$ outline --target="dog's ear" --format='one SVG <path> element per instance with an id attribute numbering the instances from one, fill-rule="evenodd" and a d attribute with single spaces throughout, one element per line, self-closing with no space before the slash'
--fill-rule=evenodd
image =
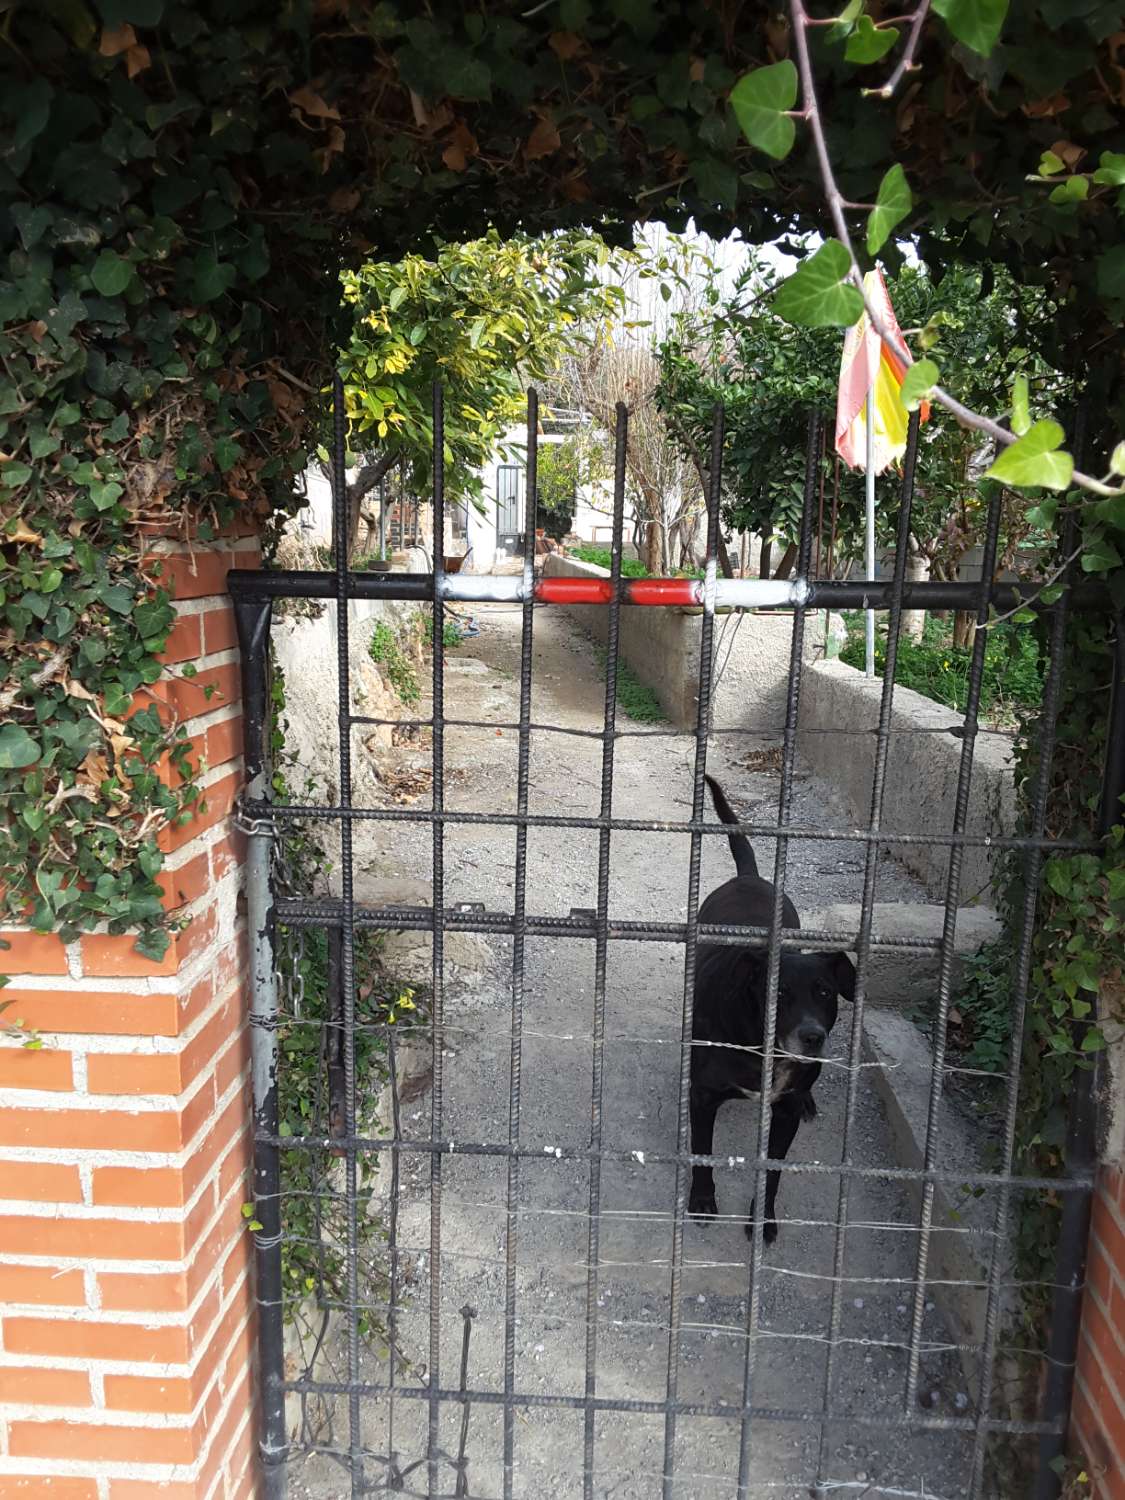
<path id="1" fill-rule="evenodd" d="M 848 955 L 842 951 L 831 955 L 832 972 L 838 991 L 848 1003 L 854 1003 L 856 970 Z"/>

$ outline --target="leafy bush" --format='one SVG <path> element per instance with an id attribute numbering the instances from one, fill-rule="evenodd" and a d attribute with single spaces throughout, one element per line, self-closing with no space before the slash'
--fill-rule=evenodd
<path id="1" fill-rule="evenodd" d="M 414 706 L 420 701 L 421 691 L 413 665 L 394 629 L 384 621 L 379 621 L 376 625 L 369 644 L 369 656 L 383 668 L 386 676 L 394 690 L 405 705 Z"/>
<path id="2" fill-rule="evenodd" d="M 610 570 L 612 562 L 611 550 L 591 545 L 584 545 L 569 550 L 569 555 L 577 559 Z M 651 576 L 640 561 L 622 558 L 621 572 L 623 576 L 644 578 Z"/>
<path id="3" fill-rule="evenodd" d="M 989 628 L 980 698 L 982 714 L 1013 707 L 1036 707 L 1042 696 L 1043 670 L 1035 635 L 1006 622 Z M 913 690 L 963 713 L 967 703 L 972 649 L 952 646 L 942 622 L 928 617 L 922 642 L 901 638 L 899 642 L 895 678 L 897 685 Z M 849 637 L 839 659 L 862 670 L 865 663 L 864 612 L 856 611 L 844 615 Z M 886 651 L 885 635 L 877 634 L 875 650 L 876 675 L 882 675 Z"/>

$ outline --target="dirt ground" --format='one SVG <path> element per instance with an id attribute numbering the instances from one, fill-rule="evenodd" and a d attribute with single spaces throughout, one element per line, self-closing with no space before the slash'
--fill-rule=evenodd
<path id="1" fill-rule="evenodd" d="M 533 1395 L 562 1394 L 663 1401 L 668 1367 L 674 1170 L 645 1159 L 676 1148 L 683 949 L 656 943 L 610 943 L 605 999 L 603 1148 L 630 1156 L 601 1166 L 594 1363 L 588 1364 L 591 1168 L 554 1152 L 590 1144 L 594 943 L 530 938 L 526 950 L 519 1140 L 537 1153 L 519 1169 L 514 1389 Z M 927 1405 L 906 1415 L 903 1403 L 916 1230 L 908 1198 L 894 1182 L 861 1178 L 851 1186 L 840 1340 L 835 1356 L 823 1475 L 826 1495 L 958 1497 L 968 1493 L 970 1435 L 864 1425 L 871 1420 L 969 1416 L 963 1377 L 937 1310 L 927 1303 L 922 1387 Z M 765 1254 L 750 1400 L 771 1414 L 750 1420 L 750 1496 L 807 1497 L 818 1472 L 839 1181 L 831 1175 L 790 1174 L 780 1189 L 781 1237 Z M 733 1161 L 756 1152 L 757 1100 L 723 1107 L 714 1150 L 732 1156 L 732 1170 L 716 1171 L 721 1219 L 686 1225 L 678 1349 L 679 1399 L 732 1408 L 731 1418 L 681 1415 L 675 1430 L 676 1500 L 723 1500 L 736 1494 L 746 1356 L 750 1249 L 742 1228 L 753 1192 L 751 1172 Z M 459 1385 L 464 1308 L 472 1308 L 468 1388 L 503 1391 L 507 1159 L 452 1151 L 442 1159 L 440 1205 L 440 1386 Z M 507 1143 L 512 992 L 510 939 L 490 939 L 484 970 L 448 994 L 441 1139 L 455 1143 Z M 396 1370 L 395 1382 L 410 1389 L 428 1382 L 432 1290 L 430 1164 L 426 1155 L 406 1155 L 395 1233 L 403 1290 L 396 1331 L 409 1368 Z M 446 656 L 446 716 L 509 723 L 518 717 L 520 611 L 481 606 L 480 635 Z M 589 645 L 559 613 L 540 609 L 535 618 L 533 722 L 586 731 L 600 729 L 605 685 Z M 683 818 L 689 814 L 694 741 L 628 723 L 614 753 L 613 812 L 624 817 Z M 608 905 L 612 918 L 684 919 L 690 841 L 683 835 L 614 833 Z M 522 1500 L 583 1496 L 583 1413 L 527 1405 L 515 1415 L 513 1493 Z M 366 1396 L 360 1406 L 367 1492 L 426 1494 L 427 1404 L 405 1396 Z M 652 1500 L 661 1495 L 665 1421 L 659 1413 L 598 1413 L 591 1492 L 599 1500 Z M 517 735 L 507 729 L 446 729 L 447 807 L 479 810 L 515 810 Z M 596 903 L 597 833 L 531 830 L 526 898 L 529 913 L 561 916 Z M 531 738 L 530 809 L 541 812 L 594 815 L 601 795 L 601 740 L 536 730 Z M 483 902 L 489 910 L 512 910 L 515 830 L 450 825 L 445 842 L 445 902 Z M 477 1400 L 469 1409 L 461 1485 L 456 1464 L 463 1406 L 442 1403 L 438 1494 L 502 1495 L 503 1409 Z M 861 895 L 863 850 L 860 844 L 803 842 L 791 845 L 787 889 L 803 914 Z M 431 836 L 427 825 L 363 824 L 356 848 L 357 881 L 431 878 Z M 790 1159 L 835 1164 L 841 1155 L 850 1008 L 843 1006 L 818 1091 L 819 1118 L 801 1129 Z M 746 817 L 775 818 L 779 778 L 746 760 L 778 740 L 716 733 L 708 763 Z M 861 1165 L 894 1160 L 883 1106 L 861 1073 L 853 1157 Z M 291 1463 L 291 1494 L 324 1500 L 351 1493 L 345 1467 L 320 1454 Z M 794 788 L 794 823 L 843 827 L 824 787 L 802 776 Z M 703 839 L 702 892 L 730 877 L 732 861 L 724 839 Z M 890 863 L 880 871 L 877 900 L 925 899 L 909 878 Z M 429 1138 L 429 1093 L 403 1106 L 404 1134 Z M 388 1359 L 364 1347 L 360 1378 L 378 1385 L 388 1381 Z M 329 1442 L 347 1450 L 347 1401 L 338 1402 Z M 328 1339 L 334 1377 L 347 1372 L 338 1339 Z M 773 846 L 762 840 L 756 854 L 768 872 Z"/>

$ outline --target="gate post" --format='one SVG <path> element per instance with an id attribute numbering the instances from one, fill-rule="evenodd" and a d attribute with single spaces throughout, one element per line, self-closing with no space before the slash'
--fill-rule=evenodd
<path id="1" fill-rule="evenodd" d="M 195 751 L 207 761 L 204 805 L 189 823 L 160 834 L 166 906 L 185 922 L 160 963 L 139 956 L 132 937 L 89 934 L 65 947 L 57 937 L 8 930 L 0 968 L 11 976 L 6 1016 L 43 1033 L 42 1050 L 26 1050 L 11 1035 L 0 1037 L 0 1318 L 0 1494 L 79 1500 L 199 1500 L 255 1494 L 251 1247 L 243 1216 L 251 1143 L 246 1007 L 248 980 L 246 923 L 240 907 L 245 843 L 228 816 L 243 780 L 239 670 L 233 611 L 224 590 L 227 568 L 257 566 L 258 542 L 244 537 L 190 550 L 157 543 L 179 614 L 166 654 L 169 664 L 194 663 L 194 678 L 171 671 L 151 690 L 187 724 Z"/>

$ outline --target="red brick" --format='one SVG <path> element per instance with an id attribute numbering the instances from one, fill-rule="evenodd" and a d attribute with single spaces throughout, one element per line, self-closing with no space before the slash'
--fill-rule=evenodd
<path id="1" fill-rule="evenodd" d="M 89 1054 L 87 1060 L 88 1091 L 93 1094 L 114 1094 L 143 1095 L 156 1094 L 177 1095 L 180 1091 L 180 1054 Z"/>
<path id="2" fill-rule="evenodd" d="M 88 977 L 139 977 L 171 975 L 176 973 L 179 963 L 177 938 L 173 938 L 166 951 L 164 958 L 158 961 L 146 958 L 136 950 L 134 935 L 115 935 L 92 934 L 81 937 L 81 958 L 83 974 Z"/>
<path id="3" fill-rule="evenodd" d="M 56 1256 L 60 1258 L 122 1260 L 139 1259 L 174 1261 L 184 1254 L 183 1225 L 175 1222 L 139 1223 L 109 1219 L 41 1217 L 7 1215 L 0 1218 L 0 1250 L 7 1254 Z"/>
<path id="4" fill-rule="evenodd" d="M 206 851 L 201 851 L 173 870 L 162 870 L 156 880 L 164 893 L 163 902 L 165 910 L 171 911 L 190 904 L 207 894 L 211 882 L 209 858 Z"/>
<path id="5" fill-rule="evenodd" d="M 242 1198 L 246 1202 L 247 1192 L 245 1185 L 252 1166 L 253 1146 L 251 1134 L 248 1129 L 241 1134 L 233 1147 L 228 1151 L 221 1164 L 218 1188 L 218 1195 L 220 1202 L 224 1202 L 237 1183 L 244 1184 Z"/>
<path id="6" fill-rule="evenodd" d="M 0 1474 L 0 1500 L 97 1500 L 98 1492 L 96 1480 L 63 1476 L 26 1475 Z"/>
<path id="7" fill-rule="evenodd" d="M 204 832 L 228 818 L 243 783 L 241 772 L 236 771 L 203 789 L 197 810 L 193 808 L 191 820 L 178 827 L 165 826 L 158 836 L 158 845 L 166 853 L 174 852 L 197 838 Z"/>
<path id="8" fill-rule="evenodd" d="M 105 1403 L 108 1409 L 137 1412 L 190 1414 L 194 1408 L 195 1400 L 191 1381 L 183 1378 L 155 1378 L 121 1375 L 105 1375 Z"/>
<path id="9" fill-rule="evenodd" d="M 187 993 L 180 996 L 178 1001 L 179 1013 L 179 1031 L 186 1030 L 198 1016 L 209 1007 L 216 993 L 213 974 L 207 973 Z M 222 955 L 216 957 L 217 966 Z"/>
<path id="10" fill-rule="evenodd" d="M 1090 1293 L 1084 1297 L 1082 1308 L 1082 1326 L 1086 1337 L 1096 1351 L 1101 1369 L 1113 1382 L 1119 1393 L 1125 1391 L 1125 1341 L 1113 1329 L 1107 1319 L 1107 1314 L 1094 1293 Z"/>
<path id="11" fill-rule="evenodd" d="M 235 1080 L 248 1069 L 250 1057 L 249 1027 L 243 1026 L 241 1030 L 235 1035 L 216 1065 L 215 1081 L 218 1094 L 222 1096 Z"/>
<path id="12" fill-rule="evenodd" d="M 150 1361 L 165 1363 L 187 1363 L 190 1358 L 190 1342 L 187 1327 L 181 1326 L 146 1327 L 142 1325 L 87 1321 L 73 1318 L 50 1319 L 7 1316 L 4 1322 L 5 1349 L 9 1353 L 65 1357 L 71 1359 Z"/>
<path id="13" fill-rule="evenodd" d="M 0 1264 L 0 1303 L 9 1308 L 24 1305 L 71 1307 L 85 1305 L 84 1277 L 80 1270 L 62 1270 L 49 1267 Z"/>
<path id="14" fill-rule="evenodd" d="M 1119 1394 L 1111 1383 L 1106 1371 L 1099 1363 L 1095 1343 L 1092 1337 L 1085 1316 L 1078 1358 L 1078 1368 L 1085 1382 L 1090 1404 L 1096 1414 L 1098 1430 L 1104 1434 L 1112 1448 L 1120 1455 L 1125 1455 L 1125 1412 L 1122 1408 Z"/>
<path id="15" fill-rule="evenodd" d="M 63 1203 L 79 1203 L 83 1202 L 81 1184 L 77 1168 L 69 1165 L 35 1162 L 6 1162 L 0 1162 L 0 1199 Z"/>
<path id="16" fill-rule="evenodd" d="M 166 1313 L 185 1311 L 189 1304 L 187 1277 L 185 1271 L 152 1273 L 130 1272 L 121 1274 L 109 1272 L 99 1273 L 97 1278 L 102 1308 L 108 1311 L 120 1311 Z"/>
<path id="17" fill-rule="evenodd" d="M 207 762 L 210 767 L 216 767 L 238 759 L 243 753 L 243 721 L 241 715 L 235 715 L 210 727 L 207 732 L 205 753 Z"/>
<path id="18" fill-rule="evenodd" d="M 189 615 L 179 615 L 169 634 L 166 646 L 159 659 L 163 662 L 173 664 L 196 660 L 203 654 L 202 637 L 202 619 L 197 613 Z"/>
<path id="19" fill-rule="evenodd" d="M 160 554 L 158 559 L 161 565 L 160 580 L 178 600 L 227 595 L 226 575 L 231 568 L 252 569 L 260 565 L 260 550 L 235 551 L 224 550 L 198 550 L 191 554 L 182 553 Z"/>
<path id="20" fill-rule="evenodd" d="M 180 1029 L 177 996 L 172 994 L 141 995 L 68 990 L 59 992 L 6 988 L 3 999 L 14 1002 L 6 1015 L 21 1017 L 26 1025 L 46 1033 L 68 1033 L 90 1035 L 175 1036 Z"/>
<path id="21" fill-rule="evenodd" d="M 55 1458 L 62 1452 L 72 1461 L 93 1460 L 132 1462 L 142 1453 L 146 1462 L 156 1464 L 191 1463 L 195 1456 L 195 1436 L 191 1428 L 165 1426 L 136 1428 L 57 1421 L 13 1421 L 9 1427 L 9 1453 L 11 1457 Z"/>
<path id="22" fill-rule="evenodd" d="M 167 680 L 167 699 L 181 721 L 185 722 L 238 702 L 241 694 L 241 670 L 236 662 L 204 668 L 191 678 L 175 677 Z"/>
<path id="23" fill-rule="evenodd" d="M 0 1051 L 0 1087 L 15 1089 L 64 1091 L 73 1088 L 72 1064 L 71 1053 L 50 1047 L 31 1049 L 20 1047 L 2 1047 Z"/>
<path id="24" fill-rule="evenodd" d="M 234 648 L 238 645 L 238 638 L 233 607 L 227 606 L 206 611 L 203 617 L 204 650 L 208 655 Z"/>
<path id="25" fill-rule="evenodd" d="M 109 1149 L 138 1152 L 174 1152 L 186 1143 L 182 1135 L 180 1113 L 173 1110 L 134 1113 L 103 1108 L 91 1109 L 49 1109 L 37 1110 L 10 1108 L 0 1112 L 0 1146 L 47 1147 L 67 1150 L 86 1149 Z"/>
<path id="26" fill-rule="evenodd" d="M 0 1366 L 0 1403 L 86 1407 L 92 1402 L 92 1395 L 88 1376 L 84 1372 L 59 1369 L 20 1369 Z"/>
<path id="27" fill-rule="evenodd" d="M 1112 1451 L 1105 1434 L 1101 1429 L 1094 1409 L 1090 1402 L 1089 1393 L 1080 1374 L 1075 1387 L 1071 1417 L 1072 1431 L 1079 1439 L 1078 1445 L 1094 1484 L 1094 1500 L 1125 1500 L 1125 1466 Z"/>
<path id="28" fill-rule="evenodd" d="M 0 939 L 7 943 L 8 947 L 0 947 L 0 974 L 66 975 L 68 971 L 65 949 L 57 935 L 11 930 L 0 931 Z"/>
<path id="29" fill-rule="evenodd" d="M 188 1482 L 112 1479 L 109 1490 L 110 1500 L 199 1500 L 202 1491 L 195 1483 Z"/>
<path id="30" fill-rule="evenodd" d="M 180 1207 L 183 1202 L 182 1174 L 179 1169 L 162 1167 L 146 1168 L 104 1167 L 93 1171 L 93 1201 L 96 1206 L 161 1207 Z"/>
<path id="31" fill-rule="evenodd" d="M 212 878 L 217 885 L 234 867 L 242 868 L 246 861 L 246 835 L 237 829 L 233 829 L 211 847 Z"/>

